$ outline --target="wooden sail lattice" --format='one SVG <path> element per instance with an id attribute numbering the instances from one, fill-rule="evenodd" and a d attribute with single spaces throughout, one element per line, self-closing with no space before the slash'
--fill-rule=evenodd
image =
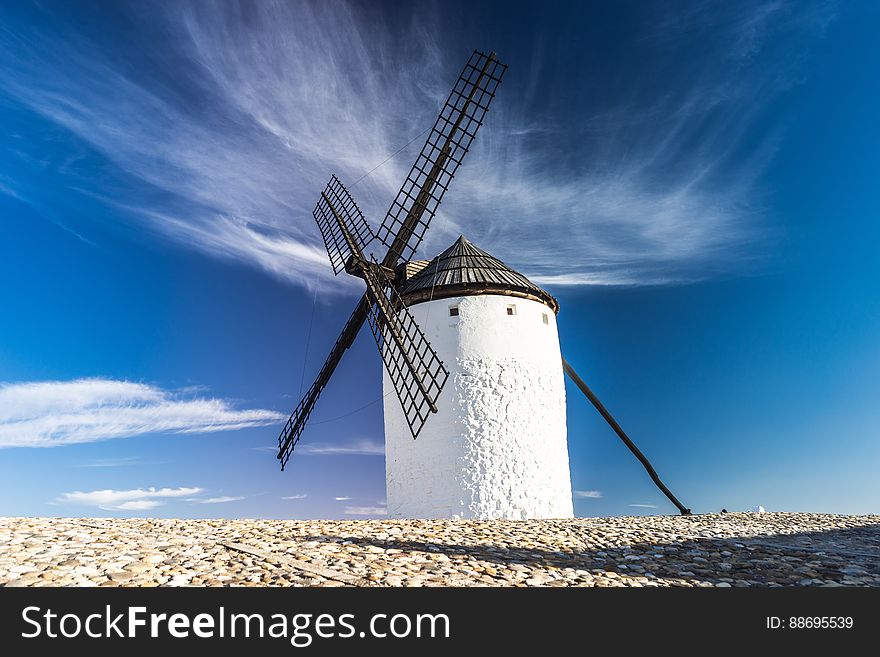
<path id="1" fill-rule="evenodd" d="M 377 237 L 389 248 L 389 253 L 397 260 L 409 260 L 416 251 L 452 180 L 469 149 L 484 119 L 507 67 L 496 59 L 494 52 L 488 55 L 475 51 L 460 74 L 422 148 L 377 233 Z"/>
<path id="2" fill-rule="evenodd" d="M 387 372 L 395 390 L 413 438 L 417 437 L 431 413 L 437 410 L 436 403 L 448 377 L 448 373 L 441 360 L 394 288 L 379 267 L 375 267 L 375 276 L 368 277 L 368 286 L 375 300 L 368 316 L 370 328 L 380 352 Z"/>
<path id="3" fill-rule="evenodd" d="M 348 191 L 336 176 L 332 175 L 331 179 L 320 196 L 313 213 L 322 235 L 334 273 L 338 275 L 345 267 L 354 253 L 346 238 L 343 226 L 336 219 L 332 210 L 339 214 L 344 221 L 344 225 L 359 250 L 362 251 L 375 238 L 362 212 Z"/>

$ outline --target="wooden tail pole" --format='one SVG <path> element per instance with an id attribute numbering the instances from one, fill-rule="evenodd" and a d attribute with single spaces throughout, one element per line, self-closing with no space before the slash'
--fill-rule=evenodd
<path id="1" fill-rule="evenodd" d="M 562 362 L 564 371 L 575 384 L 580 389 L 617 434 L 629 449 L 641 463 L 653 481 L 664 494 L 678 509 L 682 515 L 690 515 L 691 511 L 682 504 L 663 483 L 648 460 L 630 439 L 596 396 L 574 370 L 570 364 L 563 358 Z"/>

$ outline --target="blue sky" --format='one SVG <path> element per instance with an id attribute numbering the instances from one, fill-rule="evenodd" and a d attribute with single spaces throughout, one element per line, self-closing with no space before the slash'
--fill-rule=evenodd
<path id="1" fill-rule="evenodd" d="M 358 280 L 333 277 L 310 210 L 332 170 L 350 185 L 429 126 L 471 49 L 494 49 L 510 67 L 491 112 L 419 252 L 424 258 L 446 248 L 460 233 L 544 285 L 559 298 L 562 351 L 653 462 L 673 491 L 696 511 L 747 509 L 878 512 L 880 321 L 876 171 L 880 170 L 879 11 L 873 3 L 777 2 L 757 3 L 518 3 L 501 10 L 495 3 L 155 3 L 3 3 L 0 15 L 0 515 L 152 515 L 176 517 L 370 517 L 384 514 L 380 361 L 370 338 L 362 335 L 336 372 L 287 471 L 280 473 L 272 449 L 282 424 L 326 356 L 361 289 Z M 576 388 L 568 385 L 569 447 L 578 516 L 675 512 Z M 351 188 L 368 218 L 377 226 L 421 144 L 419 139 Z"/>

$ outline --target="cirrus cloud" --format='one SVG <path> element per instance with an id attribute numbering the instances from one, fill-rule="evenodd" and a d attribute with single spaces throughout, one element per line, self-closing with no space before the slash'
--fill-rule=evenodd
<path id="1" fill-rule="evenodd" d="M 77 491 L 65 493 L 57 498 L 57 502 L 88 506 L 93 506 L 106 510 L 123 510 L 130 511 L 151 509 L 163 505 L 165 499 L 187 497 L 202 492 L 203 488 L 195 487 L 163 488 L 150 487 L 145 489 L 117 490 L 109 489 L 86 492 Z"/>
<path id="2" fill-rule="evenodd" d="M 111 379 L 85 378 L 76 380 L 15 383 L 0 383 L 0 448 L 21 447 L 54 447 L 155 433 L 191 434 L 234 430 L 271 424 L 282 419 L 282 414 L 264 409 L 235 409 L 228 400 L 194 397 L 189 393 L 167 391 L 153 385 Z"/>
<path id="3" fill-rule="evenodd" d="M 216 496 L 218 497 L 202 498 L 194 498 L 187 501 L 190 501 L 205 504 L 218 504 L 239 501 L 246 499 L 246 496 Z"/>
<path id="4" fill-rule="evenodd" d="M 344 444 L 317 443 L 305 444 L 298 446 L 297 453 L 304 455 L 329 456 L 350 455 L 380 456 L 385 454 L 384 444 L 380 442 L 365 439 Z"/>
<path id="5" fill-rule="evenodd" d="M 602 498 L 603 496 L 602 492 L 597 490 L 574 490 L 573 494 L 575 498 L 585 499 L 590 498 L 595 499 Z"/>
<path id="6" fill-rule="evenodd" d="M 380 506 L 346 506 L 343 512 L 345 515 L 368 516 L 384 516 L 388 515 L 387 508 Z"/>
<path id="7" fill-rule="evenodd" d="M 439 9 L 399 7 L 395 30 L 377 7 L 345 2 L 250 3 L 246 9 L 235 3 L 180 2 L 145 10 L 133 3 L 124 11 L 145 47 L 128 46 L 123 57 L 111 38 L 58 21 L 54 29 L 7 20 L 0 34 L 0 87 L 12 100 L 67 132 L 79 150 L 100 154 L 113 170 L 115 184 L 102 187 L 72 166 L 56 172 L 61 190 L 87 195 L 120 209 L 120 219 L 210 254 L 251 264 L 290 282 L 336 292 L 353 289 L 333 279 L 310 209 L 332 170 L 349 184 L 430 126 L 469 49 Z M 651 284 L 689 281 L 750 267 L 773 232 L 766 219 L 760 180 L 775 152 L 778 136 L 772 129 L 756 134 L 774 100 L 804 77 L 792 52 L 807 52 L 836 12 L 833 2 L 778 3 L 694 3 L 694 9 L 671 16 L 665 5 L 644 3 L 621 38 L 632 58 L 599 58 L 560 39 L 554 51 L 537 40 L 501 57 L 513 63 L 505 87 L 427 238 L 422 257 L 446 247 L 460 232 L 545 284 Z M 420 140 L 373 172 L 355 194 L 374 226 L 380 221 L 420 145 Z M 38 204 L 45 175 L 30 185 L 16 166 L 1 184 L 4 194 Z M 57 146 L 57 137 L 42 145 L 35 136 L 26 166 L 46 167 L 38 149 Z M 141 70 L 132 52 L 161 50 L 163 56 Z M 595 87 L 574 85 L 567 64 Z"/>

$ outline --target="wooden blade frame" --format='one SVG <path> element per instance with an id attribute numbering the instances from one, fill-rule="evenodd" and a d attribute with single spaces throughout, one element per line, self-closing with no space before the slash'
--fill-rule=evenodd
<path id="1" fill-rule="evenodd" d="M 278 440 L 279 449 L 277 457 L 281 462 L 282 471 L 293 451 L 303 431 L 307 421 L 320 394 L 329 381 L 344 353 L 353 343 L 370 310 L 372 303 L 368 295 L 364 294 L 355 308 L 319 372 L 318 376 L 298 405 L 283 428 Z"/>
<path id="2" fill-rule="evenodd" d="M 442 109 L 422 149 L 376 235 L 390 249 L 382 264 L 393 267 L 399 260 L 409 260 L 414 254 L 450 183 L 468 150 L 488 110 L 507 67 L 496 59 L 494 52 L 488 55 L 475 50 L 461 73 Z"/>
<path id="3" fill-rule="evenodd" d="M 436 402 L 448 377 L 448 373 L 439 357 L 381 268 L 376 262 L 367 272 L 366 279 L 369 293 L 374 301 L 368 317 L 370 327 L 388 373 L 396 392 L 414 440 L 418 436 L 431 412 L 437 412 Z"/>
<path id="4" fill-rule="evenodd" d="M 335 275 L 346 269 L 352 257 L 363 252 L 367 245 L 375 238 L 363 214 L 348 191 L 336 176 L 332 175 L 313 211 L 313 215 L 320 229 L 330 260 Z"/>

